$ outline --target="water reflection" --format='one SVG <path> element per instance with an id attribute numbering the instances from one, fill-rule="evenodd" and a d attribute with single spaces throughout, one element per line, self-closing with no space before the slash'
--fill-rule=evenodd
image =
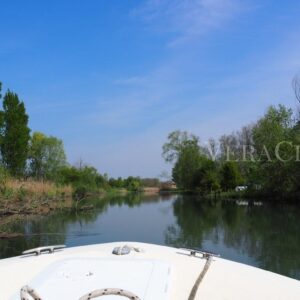
<path id="1" fill-rule="evenodd" d="M 274 206 L 265 204 L 261 206 L 247 205 L 249 206 L 239 206 L 232 202 L 220 201 L 201 201 L 201 199 L 193 198 L 184 196 L 180 196 L 174 203 L 174 214 L 176 217 L 176 223 L 168 227 L 166 233 L 166 244 L 178 247 L 183 245 L 186 247 L 194 247 L 203 249 L 208 247 L 213 251 L 221 253 L 222 256 L 230 259 L 252 264 L 261 268 L 296 278 L 300 279 L 300 259 L 299 255 L 300 245 L 300 222 L 299 217 L 300 209 L 296 206 Z M 225 251 L 229 249 L 234 249 L 234 251 Z"/>
<path id="2" fill-rule="evenodd" d="M 88 204 L 93 204 L 95 209 L 90 211 L 66 212 L 59 212 L 47 217 L 37 217 L 16 222 L 4 228 L 0 228 L 0 231 L 20 232 L 26 235 L 24 237 L 8 240 L 0 240 L 0 258 L 8 257 L 20 254 L 23 250 L 49 244 L 66 244 L 72 246 L 121 240 L 131 240 L 162 244 L 178 247 L 194 247 L 209 250 L 220 253 L 222 257 L 246 263 L 289 276 L 300 279 L 300 260 L 299 256 L 300 244 L 300 208 L 295 206 L 274 206 L 265 204 L 261 206 L 251 205 L 237 205 L 236 203 L 216 200 L 204 201 L 195 196 L 175 195 L 148 195 L 131 194 L 123 196 L 116 196 L 91 200 Z"/>

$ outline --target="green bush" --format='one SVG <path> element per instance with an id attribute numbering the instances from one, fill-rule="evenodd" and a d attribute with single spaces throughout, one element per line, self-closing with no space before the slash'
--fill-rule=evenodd
<path id="1" fill-rule="evenodd" d="M 73 197 L 77 200 L 80 200 L 86 197 L 88 190 L 86 186 L 81 185 L 76 187 L 73 193 Z"/>

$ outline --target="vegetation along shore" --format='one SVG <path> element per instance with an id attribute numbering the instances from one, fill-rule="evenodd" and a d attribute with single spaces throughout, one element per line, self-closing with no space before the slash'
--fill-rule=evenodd
<path id="1" fill-rule="evenodd" d="M 244 126 L 239 130 L 228 135 L 221 136 L 219 140 L 211 139 L 205 143 L 201 143 L 199 137 L 184 131 L 175 131 L 169 134 L 167 142 L 163 146 L 163 156 L 166 161 L 173 164 L 172 177 L 179 189 L 200 193 L 204 196 L 210 196 L 262 198 L 266 200 L 279 201 L 293 200 L 298 202 L 300 198 L 300 106 L 295 111 L 282 105 L 269 107 L 264 115 L 255 122 Z M 293 81 L 293 86 L 296 98 L 300 105 L 300 77 L 296 76 Z"/>

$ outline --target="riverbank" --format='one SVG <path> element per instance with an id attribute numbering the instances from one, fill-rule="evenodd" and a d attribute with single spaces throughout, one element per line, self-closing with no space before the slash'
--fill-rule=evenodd
<path id="1" fill-rule="evenodd" d="M 46 215 L 57 210 L 66 210 L 91 208 L 87 205 L 85 205 L 89 198 L 96 197 L 101 198 L 108 195 L 125 195 L 128 191 L 125 189 L 115 189 L 111 188 L 107 190 L 100 189 L 92 192 L 87 191 L 83 198 L 77 198 L 76 189 L 69 185 L 65 185 L 59 186 L 54 183 L 41 181 L 8 179 L 0 185 L 0 225 L 9 223 L 25 216 L 36 215 Z"/>
<path id="2" fill-rule="evenodd" d="M 250 201 L 254 199 L 258 199 L 264 202 L 294 204 L 299 204 L 300 193 L 289 195 L 291 194 L 284 194 L 278 195 L 274 193 L 269 193 L 259 190 L 251 190 L 237 191 L 233 190 L 225 191 L 217 191 L 209 193 L 205 193 L 198 189 L 191 190 L 183 189 L 173 189 L 171 190 L 160 190 L 160 194 L 164 193 L 190 195 L 198 196 L 200 198 L 204 200 L 209 200 L 213 199 L 230 201 L 241 200 L 248 200 Z"/>
<path id="3" fill-rule="evenodd" d="M 50 211 L 57 208 L 69 207 L 72 203 L 73 188 L 68 185 L 62 186 L 58 186 L 53 183 L 49 182 L 33 181 L 29 180 L 25 181 L 12 179 L 8 179 L 0 188 L 0 216 L 8 216 L 18 214 L 46 214 Z"/>
<path id="4" fill-rule="evenodd" d="M 131 192 L 124 188 L 117 188 L 99 189 L 91 191 L 85 188 L 83 193 L 82 188 L 75 188 L 70 185 L 58 185 L 52 182 L 29 180 L 24 180 L 8 179 L 0 185 L 0 225 L 9 223 L 25 216 L 46 215 L 52 212 L 60 210 L 91 210 L 94 208 L 89 199 L 101 199 L 106 196 L 125 195 L 129 193 L 145 194 L 147 196 L 162 194 L 190 194 L 199 196 L 202 199 L 217 199 L 226 200 L 249 199 L 249 195 L 244 191 L 237 192 L 233 191 L 204 194 L 197 190 L 168 189 L 164 190 L 158 187 L 145 187 L 141 188 L 136 192 Z"/>

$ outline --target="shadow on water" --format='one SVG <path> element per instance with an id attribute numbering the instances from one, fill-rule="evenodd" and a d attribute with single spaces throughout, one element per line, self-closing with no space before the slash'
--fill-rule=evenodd
<path id="1" fill-rule="evenodd" d="M 18 255 L 24 250 L 44 245 L 57 244 L 65 244 L 72 246 L 113 241 L 128 240 L 162 244 L 178 247 L 190 247 L 204 249 L 220 253 L 222 257 L 260 267 L 281 274 L 300 279 L 300 208 L 296 206 L 283 206 L 266 204 L 260 205 L 246 205 L 242 202 L 240 206 L 234 202 L 213 200 L 205 201 L 193 195 L 151 195 L 130 194 L 121 196 L 112 196 L 102 199 L 91 199 L 88 204 L 92 204 L 96 209 L 86 212 L 60 212 L 44 217 L 28 218 L 8 225 L 0 231 L 19 232 L 25 236 L 8 240 L 0 240 L 0 257 L 3 258 Z"/>

